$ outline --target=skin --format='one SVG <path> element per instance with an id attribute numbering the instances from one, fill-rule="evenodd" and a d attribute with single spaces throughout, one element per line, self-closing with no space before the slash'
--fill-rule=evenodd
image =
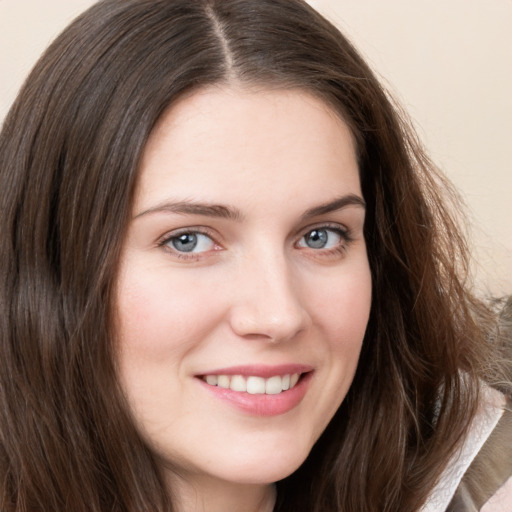
<path id="1" fill-rule="evenodd" d="M 353 139 L 347 125 L 323 102 L 300 90 L 248 90 L 235 85 L 205 89 L 181 99 L 167 111 L 152 134 L 144 151 L 132 218 L 122 253 L 117 291 L 119 375 L 136 423 L 165 470 L 181 511 L 271 510 L 274 499 L 273 482 L 288 476 L 302 463 L 346 395 L 354 375 L 369 314 L 371 298 L 371 280 L 363 234 L 364 210 Z M 313 369 L 302 401 L 286 413 L 267 416 L 254 415 L 218 398 L 199 377 L 216 369 L 242 365 L 277 365 L 290 363 L 307 365 Z M 198 233 L 198 243 L 191 252 L 184 252 L 177 236 Z M 228 210 L 196 208 L 200 205 L 221 205 Z M 326 244 L 319 247 L 314 235 L 321 233 Z M 341 198 L 349 198 L 348 204 L 332 203 Z M 214 213 L 231 211 L 229 218 Z M 317 207 L 328 204 L 327 212 Z"/>

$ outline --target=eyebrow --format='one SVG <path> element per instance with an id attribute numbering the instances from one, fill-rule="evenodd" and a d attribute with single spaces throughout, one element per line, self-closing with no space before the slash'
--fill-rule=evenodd
<path id="1" fill-rule="evenodd" d="M 354 194 L 348 194 L 321 205 L 308 209 L 302 216 L 303 220 L 309 219 L 313 217 L 324 215 L 344 208 L 350 206 L 357 206 L 366 209 L 366 204 L 362 197 Z"/>
<path id="2" fill-rule="evenodd" d="M 186 200 L 177 202 L 164 202 L 141 212 L 137 214 L 134 218 L 138 218 L 149 214 L 156 213 L 165 212 L 188 215 L 198 215 L 226 219 L 236 221 L 241 221 L 244 217 L 240 210 L 231 206 L 219 204 L 213 204 Z M 305 220 L 339 210 L 349 206 L 357 206 L 366 209 L 366 202 L 360 196 L 353 194 L 348 194 L 323 204 L 316 206 L 305 211 L 301 218 Z"/>
<path id="3" fill-rule="evenodd" d="M 165 202 L 143 211 L 134 217 L 137 218 L 148 214 L 160 212 L 166 212 L 180 214 L 189 214 L 220 218 L 237 221 L 242 220 L 243 216 L 239 210 L 229 206 L 218 204 L 214 204 L 191 201 L 185 200 L 187 201 L 171 202 Z"/>

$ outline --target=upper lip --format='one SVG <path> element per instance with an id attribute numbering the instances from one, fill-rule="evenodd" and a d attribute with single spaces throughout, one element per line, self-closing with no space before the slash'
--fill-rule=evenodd
<path id="1" fill-rule="evenodd" d="M 216 375 L 229 375 L 256 376 L 264 378 L 268 378 L 279 375 L 296 374 L 300 374 L 309 372 L 313 370 L 313 366 L 304 364 L 283 364 L 279 365 L 247 365 L 233 366 L 205 371 L 197 376 Z"/>

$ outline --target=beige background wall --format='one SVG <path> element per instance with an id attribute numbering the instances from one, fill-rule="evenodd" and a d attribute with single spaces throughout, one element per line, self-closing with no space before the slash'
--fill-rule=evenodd
<path id="1" fill-rule="evenodd" d="M 440 2 L 425 0 L 311 0 L 309 1 L 345 31 L 413 117 L 420 135 L 436 161 L 459 187 L 468 205 L 473 227 L 473 244 L 477 262 L 476 274 L 480 288 L 495 294 L 512 293 L 512 29 L 512 0 L 447 0 Z M 74 16 L 93 3 L 89 0 L 0 0 L 0 121 L 5 114 L 25 76 L 43 49 Z"/>

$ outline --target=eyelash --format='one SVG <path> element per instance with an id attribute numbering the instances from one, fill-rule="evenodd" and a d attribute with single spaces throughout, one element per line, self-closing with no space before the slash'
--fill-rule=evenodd
<path id="1" fill-rule="evenodd" d="M 158 246 L 180 259 L 188 261 L 195 261 L 203 257 L 208 253 L 212 251 L 204 251 L 196 253 L 179 251 L 169 245 L 172 241 L 177 239 L 183 235 L 203 235 L 209 238 L 216 247 L 213 252 L 221 250 L 221 246 L 216 240 L 213 233 L 205 228 L 192 227 L 179 230 L 165 235 L 158 242 Z M 340 238 L 340 242 L 336 247 L 325 249 L 320 248 L 318 249 L 309 248 L 313 252 L 314 256 L 321 257 L 326 257 L 344 254 L 353 240 L 353 238 L 350 230 L 337 224 L 332 224 L 328 223 L 314 226 L 310 226 L 301 231 L 300 237 L 294 246 L 297 246 L 300 241 L 304 240 L 306 236 L 314 231 L 328 231 L 336 233 Z M 301 251 L 309 247 L 299 247 Z"/>
<path id="2" fill-rule="evenodd" d="M 158 242 L 158 246 L 162 248 L 177 258 L 188 261 L 194 261 L 205 256 L 206 253 L 211 251 L 207 251 L 196 253 L 188 253 L 179 251 L 169 246 L 173 240 L 177 239 L 183 235 L 203 235 L 209 238 L 217 248 L 212 251 L 219 251 L 221 247 L 216 240 L 213 233 L 209 230 L 205 228 L 193 227 L 189 228 L 186 228 L 167 234 Z"/>
<path id="3" fill-rule="evenodd" d="M 338 256 L 345 254 L 350 245 L 354 240 L 351 232 L 348 228 L 340 226 L 339 224 L 335 224 L 327 223 L 327 224 L 308 226 L 305 230 L 301 230 L 301 234 L 296 246 L 300 241 L 304 240 L 306 236 L 314 231 L 328 231 L 333 232 L 340 237 L 340 243 L 334 247 L 326 249 L 311 249 L 313 257 L 317 257 L 326 258 Z M 300 250 L 307 249 L 307 247 L 301 247 Z"/>

